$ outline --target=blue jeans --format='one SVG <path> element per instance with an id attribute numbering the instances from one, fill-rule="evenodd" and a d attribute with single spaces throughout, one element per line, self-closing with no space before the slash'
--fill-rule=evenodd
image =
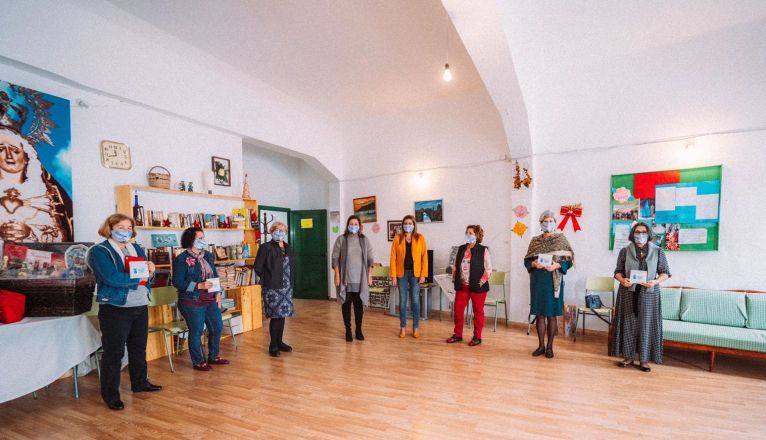
<path id="1" fill-rule="evenodd" d="M 419 328 L 420 312 L 420 290 L 419 279 L 414 276 L 413 271 L 409 270 L 406 270 L 403 277 L 399 277 L 397 281 L 400 301 L 399 303 L 400 311 L 400 327 L 405 329 L 407 322 L 407 304 L 411 292 L 412 300 L 413 328 Z"/>
<path id="2" fill-rule="evenodd" d="M 206 361 L 201 348 L 201 337 L 205 326 L 209 329 L 208 341 L 208 359 L 215 359 L 219 357 L 220 337 L 221 337 L 223 325 L 221 313 L 216 302 L 200 307 L 187 306 L 179 302 L 177 307 L 186 321 L 189 331 L 188 341 L 191 358 L 194 365 L 198 365 Z"/>

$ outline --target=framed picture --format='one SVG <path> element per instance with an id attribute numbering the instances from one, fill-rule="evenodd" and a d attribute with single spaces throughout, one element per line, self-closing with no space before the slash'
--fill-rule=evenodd
<path id="1" fill-rule="evenodd" d="M 231 177 L 230 160 L 213 156 L 212 159 L 212 170 L 214 174 L 214 184 L 220 186 L 231 186 Z"/>
<path id="2" fill-rule="evenodd" d="M 353 199 L 353 211 L 355 216 L 359 217 L 362 223 L 373 223 L 377 221 L 377 215 L 376 196 L 370 196 Z"/>
<path id="3" fill-rule="evenodd" d="M 226 248 L 221 246 L 220 247 L 216 247 L 215 251 L 215 255 L 217 260 L 227 260 L 228 258 L 228 253 Z"/>
<path id="4" fill-rule="evenodd" d="M 156 248 L 169 247 L 173 247 L 178 246 L 178 242 L 176 234 L 152 234 L 151 237 L 152 247 Z"/>
<path id="5" fill-rule="evenodd" d="M 394 237 L 398 234 L 402 232 L 402 223 L 401 219 L 396 221 L 387 221 L 388 241 L 393 241 Z"/>
<path id="6" fill-rule="evenodd" d="M 422 223 L 443 222 L 443 199 L 438 200 L 420 201 L 415 201 L 415 218 L 418 223 Z"/>

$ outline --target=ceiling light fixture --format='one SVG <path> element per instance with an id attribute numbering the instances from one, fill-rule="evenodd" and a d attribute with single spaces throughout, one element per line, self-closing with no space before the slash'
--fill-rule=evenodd
<path id="1" fill-rule="evenodd" d="M 446 66 L 445 67 L 444 72 L 442 77 L 444 81 L 448 82 L 452 80 L 453 77 L 448 63 L 444 65 Z"/>
<path id="2" fill-rule="evenodd" d="M 445 82 L 450 82 L 453 77 L 452 73 L 450 69 L 449 60 L 450 38 L 450 14 L 447 12 L 445 25 L 446 37 L 446 62 L 444 67 L 444 71 L 442 77 Z"/>

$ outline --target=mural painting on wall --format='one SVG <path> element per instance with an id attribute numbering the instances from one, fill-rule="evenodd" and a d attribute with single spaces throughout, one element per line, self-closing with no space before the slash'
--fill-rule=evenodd
<path id="1" fill-rule="evenodd" d="M 15 242 L 65 242 L 74 240 L 73 231 L 72 180 L 70 154 L 70 108 L 68 100 L 0 80 L 0 239 Z"/>
<path id="2" fill-rule="evenodd" d="M 525 164 L 520 165 L 518 161 L 515 161 L 514 170 L 513 185 L 514 189 L 530 188 L 532 184 L 532 177 L 529 171 L 529 166 Z"/>

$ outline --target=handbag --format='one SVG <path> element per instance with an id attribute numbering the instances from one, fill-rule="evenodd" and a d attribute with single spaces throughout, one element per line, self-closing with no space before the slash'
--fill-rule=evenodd
<path id="1" fill-rule="evenodd" d="M 586 294 L 585 297 L 585 303 L 587 308 L 594 309 L 598 309 L 603 307 L 603 303 L 600 297 L 600 295 L 596 294 Z"/>

